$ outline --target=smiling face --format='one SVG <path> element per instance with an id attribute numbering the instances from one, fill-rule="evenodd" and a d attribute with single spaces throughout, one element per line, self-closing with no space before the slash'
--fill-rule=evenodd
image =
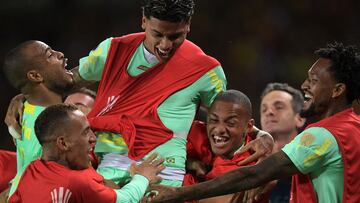
<path id="1" fill-rule="evenodd" d="M 228 159 L 231 159 L 236 151 L 241 147 L 244 141 L 245 135 L 252 129 L 254 120 L 249 117 L 248 112 L 240 105 L 235 103 L 223 101 L 215 101 L 212 106 L 209 112 L 208 118 L 207 131 L 211 146 L 213 152 L 217 155 L 219 155 Z"/>
<path id="2" fill-rule="evenodd" d="M 96 139 L 95 135 L 90 128 L 89 124 L 85 115 L 79 110 L 74 111 L 69 113 L 69 119 L 68 124 L 66 128 L 66 135 L 64 138 L 67 147 L 65 152 L 65 159 L 68 167 L 74 170 L 79 170 L 83 169 L 88 168 L 91 158 L 90 154 L 95 145 Z"/>
<path id="3" fill-rule="evenodd" d="M 67 58 L 64 58 L 64 54 L 60 52 L 52 50 L 48 45 L 39 41 L 35 41 L 27 47 L 25 51 L 26 56 L 32 60 L 32 64 L 36 70 L 41 74 L 42 78 L 42 83 L 49 89 L 55 92 L 59 93 L 63 93 L 71 89 L 73 85 L 73 80 L 71 71 L 66 69 L 67 63 Z"/>
<path id="4" fill-rule="evenodd" d="M 319 58 L 308 71 L 308 77 L 302 84 L 301 88 L 305 95 L 304 98 L 304 106 L 301 113 L 302 117 L 308 117 L 318 115 L 321 119 L 325 115 L 328 109 L 330 102 L 331 104 L 333 90 L 336 83 L 335 79 L 333 78 L 332 73 L 328 70 L 332 64 L 331 60 L 322 58 Z"/>
<path id="5" fill-rule="evenodd" d="M 298 127 L 301 127 L 302 122 L 301 122 L 299 114 L 294 112 L 294 108 L 292 104 L 294 98 L 287 92 L 279 90 L 273 90 L 268 93 L 262 98 L 260 108 L 261 126 L 263 130 L 268 132 L 271 134 L 276 134 L 280 133 L 284 134 L 288 134 L 296 131 Z"/>
<path id="6" fill-rule="evenodd" d="M 164 62 L 168 61 L 175 52 L 178 47 L 183 43 L 186 38 L 187 34 L 190 30 L 190 22 L 175 22 L 163 21 L 153 17 L 148 18 L 143 15 L 142 22 L 142 27 L 145 31 L 146 36 L 144 42 L 146 49 L 150 52 L 155 55 L 160 62 Z"/>

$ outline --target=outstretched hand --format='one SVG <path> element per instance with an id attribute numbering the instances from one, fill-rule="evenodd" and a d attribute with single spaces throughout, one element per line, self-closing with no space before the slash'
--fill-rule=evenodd
<path id="1" fill-rule="evenodd" d="M 137 163 L 132 163 L 129 170 L 131 175 L 139 174 L 147 178 L 148 179 L 150 183 L 156 183 L 160 181 L 161 179 L 161 177 L 157 175 L 157 174 L 161 172 L 165 167 L 162 163 L 164 162 L 164 158 L 160 158 L 156 160 L 154 159 L 157 157 L 157 153 L 153 153 L 145 160 L 140 164 L 138 165 L 135 164 Z"/>
<path id="2" fill-rule="evenodd" d="M 19 94 L 12 98 L 12 99 L 8 107 L 4 122 L 5 122 L 9 129 L 9 132 L 13 137 L 18 139 L 21 138 L 21 127 L 20 123 L 21 123 L 24 105 L 23 104 L 25 98 L 23 94 Z"/>
<path id="3" fill-rule="evenodd" d="M 247 144 L 236 153 L 243 153 L 247 151 L 255 152 L 252 155 L 238 163 L 239 166 L 243 165 L 247 165 L 247 164 L 255 161 L 259 162 L 261 161 L 272 153 L 272 150 L 274 145 L 274 141 L 271 135 L 265 131 L 259 130 L 257 132 L 257 138 Z"/>

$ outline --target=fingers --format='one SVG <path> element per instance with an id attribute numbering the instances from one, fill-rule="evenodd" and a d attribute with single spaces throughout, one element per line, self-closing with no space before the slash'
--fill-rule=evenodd
<path id="1" fill-rule="evenodd" d="M 137 167 L 138 167 L 136 163 L 131 163 L 130 168 L 129 166 L 129 170 L 130 176 L 134 176 L 136 173 L 136 171 Z"/>
<path id="2" fill-rule="evenodd" d="M 157 157 L 158 153 L 154 153 L 150 155 L 147 159 L 142 162 L 144 163 L 146 163 L 151 164 L 149 163 L 153 162 L 153 160 Z"/>
<path id="3" fill-rule="evenodd" d="M 153 178 L 150 182 L 153 183 L 158 183 L 163 179 L 159 176 L 157 176 Z"/>
<path id="4" fill-rule="evenodd" d="M 250 150 L 251 148 L 252 150 L 252 147 L 250 143 L 244 146 L 238 151 L 237 150 L 236 154 L 240 154 Z"/>
<path id="5" fill-rule="evenodd" d="M 161 157 L 161 158 L 158 159 L 151 162 L 151 164 L 156 166 L 161 165 L 164 161 L 165 159 Z"/>
<path id="6" fill-rule="evenodd" d="M 255 153 L 251 155 L 247 158 L 239 162 L 237 165 L 240 166 L 246 165 L 257 160 L 264 155 L 260 153 L 255 152 L 257 153 Z"/>

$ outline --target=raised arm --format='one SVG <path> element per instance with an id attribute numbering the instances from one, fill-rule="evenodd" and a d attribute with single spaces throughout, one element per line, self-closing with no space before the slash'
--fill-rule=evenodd
<path id="1" fill-rule="evenodd" d="M 97 90 L 96 89 L 97 82 L 92 80 L 86 80 L 82 78 L 79 72 L 79 68 L 78 66 L 70 70 L 73 74 L 73 83 L 74 81 L 73 91 L 79 89 L 83 87 L 86 87 L 93 90 Z"/>

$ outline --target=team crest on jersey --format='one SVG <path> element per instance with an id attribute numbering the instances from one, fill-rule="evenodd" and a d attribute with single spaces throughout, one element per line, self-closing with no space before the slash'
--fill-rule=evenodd
<path id="1" fill-rule="evenodd" d="M 107 101 L 107 105 L 96 115 L 98 116 L 102 115 L 111 110 L 120 97 L 121 96 L 109 96 Z"/>
<path id="2" fill-rule="evenodd" d="M 60 187 L 51 191 L 52 203 L 68 203 L 70 198 L 72 194 L 72 192 L 68 189 L 63 188 L 65 187 Z"/>

